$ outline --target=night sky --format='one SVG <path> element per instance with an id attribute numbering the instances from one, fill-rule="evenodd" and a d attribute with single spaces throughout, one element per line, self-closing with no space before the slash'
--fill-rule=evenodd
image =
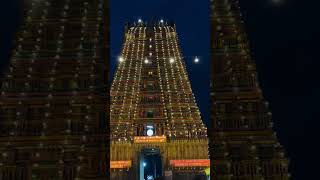
<path id="1" fill-rule="evenodd" d="M 316 0 L 240 0 L 241 2 L 243 16 L 245 20 L 252 48 L 252 52 L 258 67 L 260 83 L 266 98 L 270 103 L 277 132 L 280 141 L 286 148 L 291 161 L 291 171 L 294 179 L 302 180 L 307 179 L 316 179 L 318 171 L 319 151 L 317 147 L 320 120 L 318 110 L 320 99 L 319 70 L 320 62 L 318 57 L 320 37 L 319 12 L 320 2 Z M 202 0 L 111 0 L 111 61 L 113 71 L 123 40 L 123 30 L 125 22 L 131 22 L 141 18 L 145 20 L 152 18 L 162 18 L 175 21 L 179 35 L 183 52 L 186 59 L 192 86 L 204 120 L 208 123 L 209 75 L 209 18 L 208 1 Z M 20 11 L 19 0 L 1 1 L 0 12 L 1 27 L 0 32 L 0 67 L 3 68 L 8 62 L 11 46 L 12 37 L 19 23 Z M 192 57 L 199 56 L 202 62 L 196 65 L 192 63 Z M 280 1 L 284 3 L 276 4 L 271 1 Z"/>

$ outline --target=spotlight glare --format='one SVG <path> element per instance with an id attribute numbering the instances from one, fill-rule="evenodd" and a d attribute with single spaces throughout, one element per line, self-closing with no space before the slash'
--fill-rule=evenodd
<path id="1" fill-rule="evenodd" d="M 123 62 L 124 60 L 124 58 L 120 56 L 118 59 L 119 62 Z"/>
<path id="2" fill-rule="evenodd" d="M 170 58 L 170 63 L 174 63 L 175 62 L 174 58 Z"/>
<path id="3" fill-rule="evenodd" d="M 197 56 L 194 60 L 194 63 L 199 63 L 200 61 L 200 60 Z"/>

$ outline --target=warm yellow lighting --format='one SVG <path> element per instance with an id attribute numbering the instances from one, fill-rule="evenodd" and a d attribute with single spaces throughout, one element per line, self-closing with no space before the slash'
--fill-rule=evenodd
<path id="1" fill-rule="evenodd" d="M 147 136 L 149 137 L 145 136 L 137 136 L 135 137 L 134 138 L 134 143 L 165 143 L 166 141 L 166 136 Z"/>
<path id="2" fill-rule="evenodd" d="M 209 167 L 210 165 L 210 160 L 208 159 L 191 159 L 187 160 L 170 160 L 170 165 L 174 167 Z"/>
<path id="3" fill-rule="evenodd" d="M 124 60 L 124 59 L 121 55 L 118 59 L 119 62 L 123 62 Z"/>
<path id="4" fill-rule="evenodd" d="M 132 165 L 132 161 L 130 160 L 126 161 L 110 161 L 110 168 L 113 169 L 117 169 L 130 168 Z"/>

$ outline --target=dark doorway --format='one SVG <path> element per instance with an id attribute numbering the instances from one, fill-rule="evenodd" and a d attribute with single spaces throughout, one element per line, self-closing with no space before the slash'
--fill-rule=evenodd
<path id="1" fill-rule="evenodd" d="M 147 149 L 143 149 L 141 153 L 140 165 L 141 166 L 139 167 L 144 169 L 140 169 L 140 180 L 154 180 L 154 179 L 162 176 L 162 161 L 160 153 L 160 150 L 155 148 L 149 148 Z"/>

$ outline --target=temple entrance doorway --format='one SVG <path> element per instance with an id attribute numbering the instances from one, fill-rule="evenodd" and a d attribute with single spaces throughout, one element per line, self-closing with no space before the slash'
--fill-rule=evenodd
<path id="1" fill-rule="evenodd" d="M 161 154 L 159 149 L 155 148 L 143 148 L 140 155 L 140 176 L 139 180 L 153 180 L 156 178 L 163 176 L 162 169 L 163 169 L 162 162 Z"/>

